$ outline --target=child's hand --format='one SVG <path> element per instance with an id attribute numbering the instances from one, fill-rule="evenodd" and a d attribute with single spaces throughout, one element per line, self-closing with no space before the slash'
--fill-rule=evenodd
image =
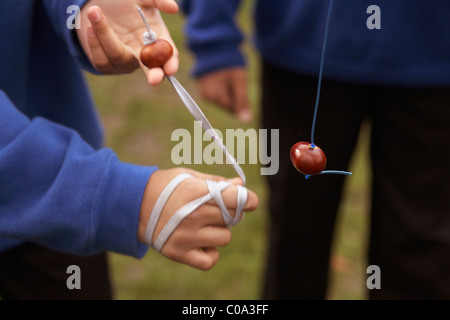
<path id="1" fill-rule="evenodd" d="M 207 270 L 213 267 L 219 259 L 219 254 L 216 247 L 226 246 L 231 241 L 231 232 L 224 222 L 220 209 L 213 199 L 199 207 L 182 221 L 168 239 L 161 251 L 162 254 L 172 260 L 183 263 L 202 270 Z M 175 212 L 181 207 L 188 203 L 209 193 L 205 180 L 219 181 L 228 179 L 221 177 L 208 175 L 192 170 L 180 168 L 165 170 L 159 170 L 153 173 L 147 185 L 141 207 L 141 214 L 138 232 L 138 237 L 141 242 L 145 242 L 145 231 L 153 208 L 162 191 L 172 179 L 182 173 L 187 173 L 195 177 L 184 180 L 174 191 L 165 205 L 153 236 L 153 241 Z M 223 201 L 231 214 L 235 214 L 237 198 L 237 185 L 243 185 L 240 178 L 227 180 L 233 184 L 222 192 Z M 258 199 L 255 193 L 248 189 L 248 198 L 244 207 L 244 211 L 253 211 L 258 205 Z"/>
<path id="2" fill-rule="evenodd" d="M 95 68 L 101 73 L 108 74 L 130 73 L 140 67 L 144 70 L 150 85 L 156 85 L 162 82 L 165 74 L 172 75 L 176 73 L 179 63 L 177 49 L 161 16 L 159 10 L 172 14 L 178 12 L 178 7 L 175 1 L 171 0 L 91 0 L 81 9 L 81 29 L 77 30 L 79 40 L 86 54 Z M 149 69 L 140 62 L 139 55 L 143 45 L 143 35 L 146 30 L 135 4 L 139 5 L 145 14 L 151 29 L 156 33 L 158 38 L 163 38 L 171 43 L 175 54 L 164 64 L 163 69 L 155 68 Z"/>
<path id="3" fill-rule="evenodd" d="M 209 73 L 204 74 L 197 79 L 198 90 L 202 98 L 203 98 L 217 104 L 235 115 L 242 123 L 248 123 L 252 118 L 247 87 L 247 70 L 243 67 L 232 67 L 217 70 Z"/>

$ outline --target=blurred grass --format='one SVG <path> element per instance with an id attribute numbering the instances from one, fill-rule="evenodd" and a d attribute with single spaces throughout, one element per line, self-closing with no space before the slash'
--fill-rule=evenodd
<path id="1" fill-rule="evenodd" d="M 261 290 L 265 261 L 267 214 L 267 192 L 264 177 L 260 175 L 258 165 L 242 165 L 248 180 L 247 186 L 258 194 L 261 203 L 257 211 L 247 214 L 245 219 L 233 229 L 233 237 L 230 245 L 220 249 L 221 260 L 211 271 L 204 272 L 170 261 L 152 250 L 141 260 L 117 254 L 110 253 L 112 278 L 116 299 L 244 299 L 259 299 Z M 148 87 L 143 73 L 139 71 L 131 75 L 113 76 L 100 76 L 87 75 L 106 133 L 106 145 L 116 151 L 121 160 L 144 165 L 156 165 L 162 168 L 174 167 L 170 159 L 171 150 L 177 143 L 170 140 L 171 133 L 178 128 L 184 128 L 193 133 L 193 119 L 167 81 L 157 87 Z M 353 176 L 347 179 L 345 198 L 340 211 L 333 252 L 329 299 L 365 299 L 366 262 L 365 257 L 367 227 L 368 181 L 366 144 L 368 137 L 367 133 L 362 135 L 352 166 Z M 244 129 L 259 127 L 259 103 L 258 58 L 249 45 L 242 47 L 249 58 L 249 91 L 255 118 L 254 122 L 243 126 L 230 115 L 215 106 L 200 100 L 196 92 L 194 82 L 189 73 L 192 63 L 191 55 L 186 50 L 182 31 L 183 17 L 179 15 L 172 16 L 164 15 L 165 20 L 180 51 L 180 67 L 177 77 L 200 105 L 214 127 L 222 131 L 240 127 Z M 229 165 L 183 165 L 200 171 L 232 177 L 236 175 Z M 244 32 L 250 36 L 252 28 L 248 16 L 252 1 L 246 1 L 239 17 Z"/>

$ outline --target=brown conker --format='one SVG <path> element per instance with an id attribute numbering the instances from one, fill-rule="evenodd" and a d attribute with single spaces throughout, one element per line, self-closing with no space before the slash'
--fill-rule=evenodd
<path id="1" fill-rule="evenodd" d="M 173 54 L 173 48 L 171 44 L 167 41 L 163 39 L 158 39 L 150 44 L 144 46 L 140 53 L 140 59 L 143 64 L 149 68 L 162 67 L 170 58 Z"/>
<path id="2" fill-rule="evenodd" d="M 300 172 L 306 175 L 315 175 L 321 173 L 325 169 L 326 165 L 326 157 L 324 152 L 318 147 L 308 142 L 301 141 L 293 145 L 290 151 L 290 158 L 295 168 Z"/>

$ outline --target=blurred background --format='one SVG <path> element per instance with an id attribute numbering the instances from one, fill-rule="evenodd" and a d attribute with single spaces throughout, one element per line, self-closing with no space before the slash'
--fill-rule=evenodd
<path id="1" fill-rule="evenodd" d="M 258 194 L 261 206 L 254 212 L 247 213 L 245 219 L 233 229 L 233 236 L 230 245 L 220 249 L 221 259 L 213 269 L 206 272 L 173 262 L 152 250 L 141 260 L 117 254 L 110 253 L 111 275 L 116 299 L 148 299 L 157 300 L 200 299 L 204 300 L 225 299 L 260 299 L 265 263 L 267 212 L 267 191 L 264 176 L 260 176 L 259 165 L 242 165 L 247 178 L 247 186 Z M 185 128 L 193 134 L 193 118 L 179 99 L 176 93 L 167 81 L 156 87 L 149 87 L 142 71 L 130 75 L 120 76 L 102 76 L 86 75 L 91 86 L 93 95 L 98 107 L 106 134 L 106 145 L 114 150 L 122 161 L 145 165 L 156 165 L 162 168 L 174 167 L 171 158 L 171 150 L 178 142 L 171 142 L 171 133 L 178 128 Z M 340 210 L 331 260 L 329 299 L 366 299 L 367 260 L 366 253 L 368 230 L 368 211 L 370 175 L 368 171 L 368 129 L 366 125 L 363 130 L 351 168 L 354 175 L 346 179 L 345 197 Z M 243 128 L 260 128 L 259 109 L 258 57 L 251 47 L 252 26 L 248 23 L 253 1 L 243 1 L 243 7 L 238 18 L 248 41 L 242 48 L 247 54 L 250 73 L 249 83 L 250 97 L 255 118 L 252 123 L 244 126 L 225 111 L 200 99 L 197 94 L 195 84 L 190 74 L 192 58 L 186 48 L 183 33 L 183 18 L 181 14 L 171 16 L 162 14 L 180 53 L 180 68 L 176 76 L 201 107 L 213 126 L 224 133 L 226 129 Z M 199 171 L 230 177 L 237 176 L 230 165 L 184 165 Z"/>

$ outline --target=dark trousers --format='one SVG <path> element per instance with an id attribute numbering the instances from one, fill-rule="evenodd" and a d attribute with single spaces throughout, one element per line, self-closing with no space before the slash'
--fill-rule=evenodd
<path id="1" fill-rule="evenodd" d="M 31 243 L 27 243 L 0 253 L 0 298 L 7 300 L 34 300 L 38 299 L 47 300 L 112 300 L 112 295 L 108 272 L 107 255 L 103 253 L 92 256 L 75 256 L 59 252 Z M 66 282 L 74 271 L 67 272 L 67 268 L 73 264 L 80 268 L 81 289 L 68 289 Z"/>
<path id="2" fill-rule="evenodd" d="M 360 85 L 325 80 L 323 84 L 315 134 L 315 143 L 324 150 L 327 157 L 327 169 L 347 170 L 362 123 L 368 119 L 371 123 L 371 147 L 372 193 L 370 240 L 367 265 L 379 265 L 381 273 L 381 289 L 370 290 L 370 299 L 450 299 L 450 88 L 400 88 Z M 299 141 L 309 141 L 317 87 L 317 78 L 297 74 L 263 63 L 262 70 L 262 89 L 263 129 L 280 129 L 280 166 L 277 175 L 268 176 L 270 223 L 268 257 L 263 299 L 325 299 L 326 294 L 331 243 L 344 180 L 353 178 L 336 175 L 320 175 L 307 180 L 292 166 L 289 156 L 290 146 Z"/>

